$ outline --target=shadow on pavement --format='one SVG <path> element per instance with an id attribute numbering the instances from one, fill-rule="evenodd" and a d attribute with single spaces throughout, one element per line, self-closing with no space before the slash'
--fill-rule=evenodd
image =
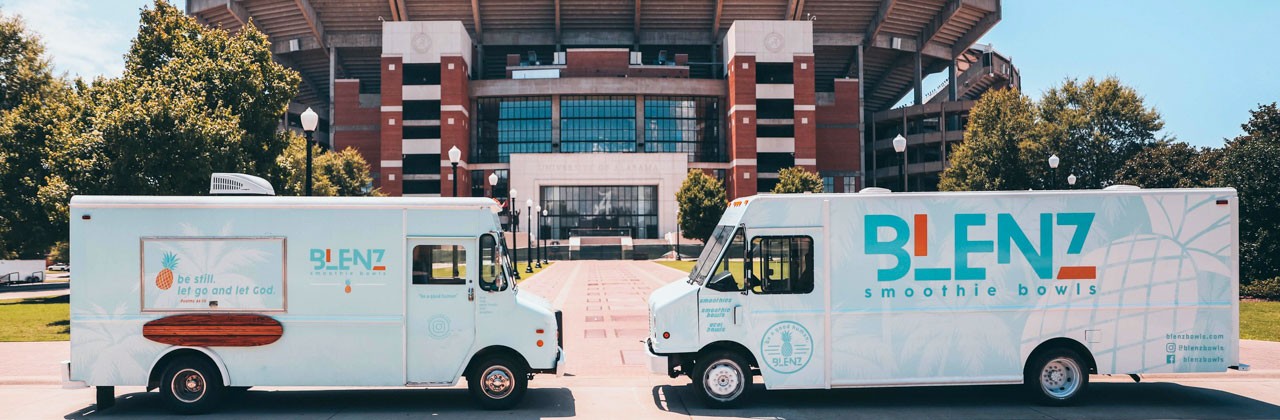
<path id="1" fill-rule="evenodd" d="M 350 417 L 364 416 L 373 418 L 402 417 L 414 418 L 423 417 L 444 418 L 453 417 L 480 418 L 539 418 L 572 417 L 576 415 L 575 401 L 572 392 L 565 388 L 530 388 L 518 407 L 508 411 L 485 411 L 475 404 L 465 389 L 388 389 L 260 391 L 255 389 L 238 394 L 229 394 L 219 409 L 205 418 L 253 418 L 276 416 L 302 418 L 327 418 L 339 414 Z M 98 413 L 94 404 L 66 415 L 66 419 L 109 417 L 181 417 L 168 411 L 157 392 L 137 392 L 118 396 L 114 407 Z"/>
<path id="2" fill-rule="evenodd" d="M 1199 419 L 1220 418 L 1243 419 L 1280 419 L 1280 406 L 1222 391 L 1168 383 L 1092 383 L 1082 404 L 1072 407 L 1049 407 L 1037 405 L 1025 399 L 1022 386 L 970 386 L 766 391 L 762 385 L 756 384 L 747 397 L 749 402 L 737 409 L 717 410 L 707 408 L 693 385 L 677 386 L 665 385 L 653 387 L 654 403 L 659 410 L 686 415 L 718 417 L 785 418 L 966 418 L 1018 418 Z"/>

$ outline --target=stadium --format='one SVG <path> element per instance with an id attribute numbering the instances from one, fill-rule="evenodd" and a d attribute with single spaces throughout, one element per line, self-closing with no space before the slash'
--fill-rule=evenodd
<path id="1" fill-rule="evenodd" d="M 302 85 L 284 123 L 296 129 L 300 113 L 309 107 L 322 115 L 316 139 L 334 148 L 356 148 L 370 164 L 377 188 L 392 196 L 486 196 L 531 201 L 548 210 L 536 236 L 559 240 L 589 229 L 620 231 L 636 239 L 656 239 L 676 229 L 675 193 L 688 170 L 699 169 L 724 181 L 730 199 L 772 190 L 781 169 L 796 166 L 819 173 L 828 192 L 853 192 L 867 186 L 933 190 L 955 144 L 961 142 L 968 109 L 986 91 L 1021 83 L 1009 57 L 976 42 L 1001 20 L 1001 3 L 993 0 L 187 0 L 186 12 L 206 25 L 235 31 L 251 23 L 269 36 L 275 60 L 301 73 Z M 942 85 L 924 87 L 925 76 L 945 73 Z M 891 140 L 901 134 L 908 140 L 904 153 L 896 150 Z M 456 147 L 460 151 L 456 172 L 448 152 Z"/>

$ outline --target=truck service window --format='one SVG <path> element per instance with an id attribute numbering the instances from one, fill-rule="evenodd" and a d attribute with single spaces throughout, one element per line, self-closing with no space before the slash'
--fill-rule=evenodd
<path id="1" fill-rule="evenodd" d="M 501 291 L 506 290 L 508 284 L 504 281 L 499 281 L 505 274 L 503 269 L 502 252 L 493 236 L 487 234 L 480 237 L 480 262 L 481 266 L 480 277 L 480 289 L 487 291 Z"/>
<path id="2" fill-rule="evenodd" d="M 814 285 L 814 252 L 811 238 L 805 237 L 789 236 L 785 237 L 758 237 L 753 239 L 752 264 L 752 274 L 761 280 L 760 285 L 753 288 L 753 292 L 760 294 L 802 294 L 812 292 Z"/>
<path id="3" fill-rule="evenodd" d="M 465 248 L 445 245 L 419 245 L 414 247 L 412 263 L 413 270 L 412 283 L 416 285 L 456 285 L 465 284 L 466 270 L 466 263 Z"/>

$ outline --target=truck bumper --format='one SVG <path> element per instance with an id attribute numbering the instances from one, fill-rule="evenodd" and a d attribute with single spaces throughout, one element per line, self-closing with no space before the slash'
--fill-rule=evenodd
<path id="1" fill-rule="evenodd" d="M 79 389 L 86 388 L 89 386 L 83 381 L 74 381 L 70 379 L 70 360 L 65 360 L 61 362 L 60 370 L 61 372 L 61 381 L 63 389 Z"/>
<path id="2" fill-rule="evenodd" d="M 556 377 L 561 377 L 565 374 L 565 370 L 566 356 L 563 348 L 558 348 L 556 365 L 555 366 L 555 373 Z"/>
<path id="3" fill-rule="evenodd" d="M 653 349 L 650 337 L 645 339 L 646 352 L 648 359 L 648 366 L 651 373 L 656 374 L 661 374 L 665 375 L 669 374 L 669 366 L 668 357 L 656 354 Z"/>

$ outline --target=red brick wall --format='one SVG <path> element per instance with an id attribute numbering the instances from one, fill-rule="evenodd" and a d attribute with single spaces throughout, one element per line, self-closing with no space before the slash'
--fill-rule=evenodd
<path id="1" fill-rule="evenodd" d="M 448 178 L 452 173 L 452 168 L 448 163 L 448 151 L 455 146 L 460 149 L 463 163 L 469 158 L 469 125 L 470 101 L 468 97 L 468 64 L 459 56 L 443 56 L 441 60 L 441 161 L 441 196 L 470 196 L 470 173 L 464 165 L 458 168 L 457 192 L 453 191 L 453 181 Z M 459 106 L 463 110 L 456 110 Z"/>
<path id="2" fill-rule="evenodd" d="M 756 160 L 756 117 L 757 113 L 754 109 L 756 94 L 756 64 L 754 56 L 734 56 L 728 62 L 728 108 L 734 111 L 728 115 L 730 119 L 728 126 L 729 137 L 728 145 L 730 161 L 745 159 Z M 729 181 L 727 187 L 730 200 L 756 194 L 756 164 L 732 166 L 728 172 Z M 743 109 L 744 106 L 752 109 Z"/>
<path id="3" fill-rule="evenodd" d="M 835 104 L 817 107 L 817 121 L 822 127 L 817 128 L 817 141 L 818 169 L 825 171 L 857 171 L 861 169 L 861 131 L 857 128 L 861 118 L 860 114 L 859 81 L 851 79 L 835 79 Z"/>
<path id="4" fill-rule="evenodd" d="M 378 130 L 380 115 L 380 111 L 378 107 L 360 108 L 359 103 L 359 80 L 336 80 L 334 84 L 334 119 L 332 129 L 334 149 L 339 151 L 348 148 L 355 148 L 370 165 L 370 171 L 377 173 L 380 169 L 380 130 Z M 357 130 L 356 127 L 373 127 L 368 130 Z"/>
<path id="5" fill-rule="evenodd" d="M 814 56 L 795 56 L 793 62 L 794 104 L 797 109 L 794 113 L 795 143 L 795 157 L 797 161 L 804 159 L 816 159 L 817 155 L 816 142 L 816 112 L 811 109 L 816 105 L 815 96 Z M 796 165 L 812 172 L 818 171 L 816 165 Z"/>
<path id="6" fill-rule="evenodd" d="M 629 73 L 630 52 L 620 48 L 619 50 L 597 51 L 591 51 L 571 50 L 566 52 L 566 67 L 562 72 L 561 77 L 616 77 L 625 76 Z"/>
<path id="7" fill-rule="evenodd" d="M 380 115 L 381 138 L 380 151 L 380 160 L 403 161 L 402 144 L 402 133 L 403 115 L 402 111 L 382 111 Z M 392 106 L 399 107 L 403 106 L 402 76 L 403 68 L 401 57 L 381 57 L 381 103 L 383 107 Z M 403 192 L 402 182 L 403 178 L 402 166 L 381 168 L 381 172 L 379 182 L 375 184 L 386 194 L 390 196 L 401 196 Z"/>

